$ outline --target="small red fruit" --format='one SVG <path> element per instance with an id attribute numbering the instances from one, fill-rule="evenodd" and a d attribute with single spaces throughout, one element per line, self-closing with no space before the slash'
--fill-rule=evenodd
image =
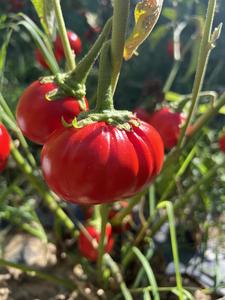
<path id="1" fill-rule="evenodd" d="M 10 136 L 7 130 L 3 124 L 1 122 L 0 125 L 0 172 L 1 172 L 5 169 L 8 159 L 9 153 L 10 155 Z"/>
<path id="2" fill-rule="evenodd" d="M 95 239 L 98 243 L 100 239 L 100 232 L 99 232 L 92 226 L 87 226 L 86 229 L 90 237 L 89 239 L 83 232 L 80 232 L 78 243 L 79 250 L 83 256 L 85 256 L 88 260 L 93 261 L 97 261 L 98 255 L 98 249 L 95 249 L 93 245 L 92 244 L 91 239 Z M 106 229 L 106 239 L 105 252 L 109 254 L 112 250 L 114 244 L 114 240 L 112 234 L 112 229 L 110 224 L 107 224 Z"/>
<path id="3" fill-rule="evenodd" d="M 220 137 L 219 141 L 219 145 L 222 152 L 223 151 L 225 154 L 225 134 L 224 134 Z"/>
<path id="4" fill-rule="evenodd" d="M 145 122 L 148 122 L 150 114 L 149 116 L 149 113 L 143 108 L 139 107 L 135 109 L 134 112 L 138 118 Z"/>
<path id="5" fill-rule="evenodd" d="M 71 122 L 81 111 L 80 105 L 76 98 L 68 97 L 52 101 L 48 101 L 46 98 L 46 94 L 53 90 L 57 87 L 55 83 L 42 83 L 39 81 L 35 81 L 26 89 L 20 98 L 17 106 L 16 113 L 17 123 L 23 133 L 27 138 L 36 143 L 40 144 L 44 144 L 55 129 L 63 127 L 62 122 L 62 116 L 67 123 Z M 86 108 L 88 108 L 88 104 L 85 98 L 86 104 Z"/>
<path id="6" fill-rule="evenodd" d="M 71 48 L 77 56 L 78 55 L 81 53 L 82 49 L 82 44 L 80 39 L 77 34 L 71 31 L 67 31 L 67 34 Z M 57 36 L 57 38 L 55 42 L 55 47 L 56 51 L 64 55 L 64 53 L 63 46 L 60 37 L 61 36 Z"/>
<path id="7" fill-rule="evenodd" d="M 164 143 L 165 149 L 169 150 L 176 146 L 178 142 L 182 125 L 185 120 L 185 117 L 180 113 L 176 112 L 172 112 L 168 107 L 164 107 L 150 115 L 149 122 L 159 133 Z"/>
<path id="8" fill-rule="evenodd" d="M 41 66 L 46 69 L 49 69 L 49 67 L 44 58 L 40 50 L 38 48 L 36 49 L 35 50 L 35 56 L 36 60 L 40 66 Z M 56 59 L 58 63 L 62 60 L 63 56 L 60 51 L 55 51 L 54 54 Z"/>
<path id="9" fill-rule="evenodd" d="M 131 132 L 121 129 L 102 121 L 89 124 L 81 128 L 66 128 L 62 130 L 57 130 L 50 138 L 44 146 L 42 150 L 41 161 L 43 173 L 46 181 L 50 188 L 62 198 L 71 202 L 79 204 L 88 204 L 109 203 L 122 198 L 126 198 L 130 197 L 146 187 L 159 173 L 162 167 L 164 155 L 164 150 L 163 143 L 158 133 L 153 127 L 146 123 L 141 121 L 139 127 L 133 126 Z"/>

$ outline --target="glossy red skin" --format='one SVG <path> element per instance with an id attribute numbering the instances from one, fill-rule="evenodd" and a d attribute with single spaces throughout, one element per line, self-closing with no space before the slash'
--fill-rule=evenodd
<path id="1" fill-rule="evenodd" d="M 44 144 L 52 133 L 59 128 L 63 128 L 62 121 L 62 115 L 65 121 L 70 122 L 81 112 L 80 106 L 76 98 L 68 97 L 53 101 L 48 101 L 45 97 L 46 94 L 56 88 L 56 85 L 53 83 L 40 83 L 39 81 L 35 81 L 26 89 L 20 98 L 17 106 L 16 113 L 17 123 L 24 135 L 25 136 L 32 141 L 38 144 Z M 86 101 L 87 107 L 88 107 L 87 99 Z"/>
<path id="2" fill-rule="evenodd" d="M 182 125 L 185 120 L 185 117 L 180 113 L 176 112 L 172 112 L 168 107 L 164 107 L 150 115 L 149 122 L 159 133 L 164 143 L 165 149 L 169 150 L 176 146 L 178 142 Z"/>
<path id="3" fill-rule="evenodd" d="M 40 50 L 38 48 L 36 49 L 35 50 L 35 58 L 39 65 L 46 69 L 49 69 L 49 67 L 44 58 Z M 61 52 L 55 51 L 54 54 L 56 59 L 58 63 L 62 60 L 63 56 Z"/>
<path id="4" fill-rule="evenodd" d="M 135 109 L 134 112 L 138 118 L 145 122 L 148 122 L 150 114 L 143 108 L 139 107 Z"/>
<path id="5" fill-rule="evenodd" d="M 225 154 L 225 134 L 224 134 L 220 137 L 219 141 L 219 145 L 222 152 L 223 151 Z"/>
<path id="6" fill-rule="evenodd" d="M 95 262 L 93 261 L 97 261 L 98 257 L 98 250 L 93 247 L 91 241 L 85 236 L 83 232 L 80 232 L 78 243 L 79 250 L 82 254 L 85 257 L 89 260 Z M 111 225 L 107 223 L 106 230 L 106 241 L 105 252 L 109 254 L 112 250 L 114 244 L 114 240 L 112 236 L 112 232 Z M 91 237 L 97 241 L 98 242 L 99 242 L 100 236 L 100 232 L 99 232 L 92 226 L 87 226 L 86 229 Z"/>
<path id="7" fill-rule="evenodd" d="M 157 131 L 147 123 L 140 121 L 140 127 L 135 127 L 130 131 L 121 130 L 114 126 L 103 122 L 96 122 L 88 125 L 82 128 L 68 128 L 56 131 L 43 147 L 41 158 L 42 168 L 45 179 L 50 188 L 62 198 L 71 202 L 79 204 L 89 204 L 108 203 L 116 201 L 120 199 L 130 197 L 146 187 L 160 171 L 163 165 L 164 151 L 163 143 Z"/>
<path id="8" fill-rule="evenodd" d="M 71 48 L 77 56 L 78 55 L 81 53 L 82 49 L 82 43 L 80 39 L 77 34 L 71 31 L 67 31 L 67 34 Z M 56 51 L 64 55 L 64 53 L 63 46 L 61 41 L 60 36 L 57 36 L 57 38 L 55 42 L 55 47 Z"/>
<path id="9" fill-rule="evenodd" d="M 5 169 L 8 159 L 10 152 L 10 136 L 7 130 L 3 124 L 1 122 L 0 124 L 0 172 L 1 172 Z"/>

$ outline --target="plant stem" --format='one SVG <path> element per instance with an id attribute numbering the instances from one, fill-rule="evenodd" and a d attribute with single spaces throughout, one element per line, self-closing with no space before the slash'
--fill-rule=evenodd
<path id="1" fill-rule="evenodd" d="M 106 253 L 103 257 L 105 264 L 109 266 L 116 280 L 120 287 L 120 288 L 125 300 L 132 300 L 133 298 L 129 290 L 126 285 L 125 281 L 123 279 L 122 275 L 118 266 L 113 260 L 110 255 Z"/>
<path id="2" fill-rule="evenodd" d="M 175 220 L 173 207 L 172 203 L 168 201 L 163 201 L 165 202 L 161 202 L 158 206 L 158 208 L 166 208 L 167 212 L 170 230 L 171 242 L 173 257 L 173 258 L 175 269 L 176 276 L 177 288 L 179 295 L 179 299 L 182 300 L 184 299 L 183 292 L 182 280 L 179 268 L 179 257 L 177 244 L 176 231 Z"/>
<path id="3" fill-rule="evenodd" d="M 188 190 L 185 195 L 178 200 L 177 201 L 174 205 L 174 213 L 176 214 L 178 210 L 184 208 L 188 201 L 190 201 L 191 196 L 197 192 L 201 186 L 207 183 L 217 172 L 219 168 L 223 168 L 224 166 L 224 162 L 223 164 L 219 166 L 217 165 L 214 167 L 207 173 L 195 184 L 191 187 Z M 146 222 L 141 229 L 134 242 L 133 243 L 134 246 L 138 246 L 139 244 L 143 239 L 145 235 L 147 230 L 154 220 L 155 216 L 155 213 L 153 216 L 148 218 Z M 162 225 L 166 222 L 167 218 L 166 216 L 162 216 L 152 227 L 149 235 L 150 237 L 154 236 L 156 232 L 160 229 Z M 124 268 L 128 265 L 130 261 L 133 257 L 134 256 L 132 251 L 129 251 L 124 258 L 122 263 Z"/>
<path id="4" fill-rule="evenodd" d="M 110 41 L 106 41 L 108 42 L 105 42 L 101 51 L 100 60 L 99 76 L 97 94 L 97 101 L 95 111 L 99 113 L 105 110 L 113 110 L 114 108 L 113 103 L 113 99 L 111 81 L 112 71 L 111 58 L 111 54 L 110 50 L 111 45 Z"/>
<path id="5" fill-rule="evenodd" d="M 47 274 L 40 271 L 34 269 L 30 267 L 20 264 L 11 262 L 0 258 L 0 266 L 9 267 L 15 268 L 20 270 L 31 275 L 29 276 L 35 276 L 47 281 L 49 281 L 57 285 L 61 285 L 71 290 L 74 290 L 76 287 L 72 281 L 59 278 L 53 275 Z"/>
<path id="6" fill-rule="evenodd" d="M 44 201 L 51 211 L 55 214 L 71 233 L 73 236 L 77 237 L 78 233 L 75 229 L 74 223 L 69 218 L 58 204 L 52 195 L 45 186 L 41 179 L 34 175 L 33 173 L 33 169 L 32 168 L 17 149 L 13 141 L 11 141 L 11 154 L 14 159 L 24 174 L 25 174 L 29 181 L 32 185 L 39 193 L 43 198 Z"/>
<path id="7" fill-rule="evenodd" d="M 75 70 L 71 74 L 71 79 L 76 81 L 79 82 L 85 82 L 89 73 L 91 68 L 96 60 L 98 56 L 104 41 L 106 41 L 110 33 L 112 26 L 112 19 L 110 18 L 106 23 L 101 33 L 96 41 L 85 57 L 80 61 Z"/>
<path id="8" fill-rule="evenodd" d="M 163 91 L 165 93 L 167 93 L 171 88 L 173 84 L 179 70 L 181 63 L 180 59 L 179 61 L 175 61 L 173 66 L 171 70 L 167 80 L 164 86 Z"/>
<path id="9" fill-rule="evenodd" d="M 106 240 L 105 242 L 106 234 L 106 228 L 108 217 L 108 206 L 107 204 L 104 204 L 100 205 L 101 223 L 101 233 L 98 248 L 98 259 L 97 263 L 98 271 L 98 277 L 101 282 L 102 276 L 102 267 L 103 257 L 105 250 Z"/>
<path id="10" fill-rule="evenodd" d="M 76 65 L 75 62 L 75 55 L 72 50 L 70 46 L 69 39 L 68 40 L 67 32 L 63 16 L 60 3 L 60 0 L 53 0 L 53 3 L 55 11 L 57 21 L 59 32 L 63 47 L 65 55 L 69 70 L 71 70 L 75 69 Z"/>
<path id="11" fill-rule="evenodd" d="M 120 225 L 125 217 L 130 214 L 133 208 L 140 200 L 144 193 L 145 194 L 146 192 L 147 191 L 140 193 L 128 201 L 128 206 L 124 208 L 111 219 L 110 223 L 114 226 Z"/>
<path id="12" fill-rule="evenodd" d="M 126 32 L 129 13 L 130 1 L 128 0 L 114 0 L 113 26 L 112 27 L 112 42 L 111 46 L 112 60 L 113 69 L 112 76 L 112 90 L 113 94 L 114 94 L 118 80 L 122 63 L 123 59 L 123 55 L 126 36 Z"/>
<path id="13" fill-rule="evenodd" d="M 192 100 L 189 112 L 185 124 L 182 129 L 180 138 L 177 147 L 178 150 L 183 144 L 184 140 L 186 131 L 191 121 L 198 103 L 199 95 L 201 91 L 203 84 L 207 67 L 208 62 L 210 53 L 214 46 L 213 47 L 211 39 L 212 35 L 212 28 L 215 12 L 217 0 L 209 0 L 206 18 L 205 26 L 203 36 L 200 47 L 198 62 L 196 72 L 193 88 L 192 95 Z"/>

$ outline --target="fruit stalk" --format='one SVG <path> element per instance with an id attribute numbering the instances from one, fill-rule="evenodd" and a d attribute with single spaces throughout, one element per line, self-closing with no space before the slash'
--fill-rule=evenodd
<path id="1" fill-rule="evenodd" d="M 113 26 L 112 27 L 112 43 L 111 47 L 112 63 L 113 67 L 112 78 L 112 91 L 114 94 L 116 87 L 119 78 L 121 66 L 122 66 L 124 48 L 126 36 L 126 32 L 128 20 L 129 13 L 130 1 L 128 0 L 114 0 Z"/>
<path id="2" fill-rule="evenodd" d="M 102 276 L 102 267 L 103 257 L 105 250 L 105 244 L 106 232 L 106 228 L 108 217 L 108 205 L 106 204 L 101 204 L 99 210 L 100 208 L 101 224 L 101 231 L 99 243 L 98 248 L 98 259 L 97 263 L 98 271 L 98 277 L 101 282 Z"/>
<path id="3" fill-rule="evenodd" d="M 218 32 L 216 36 L 214 31 L 212 35 L 212 27 L 215 14 L 217 0 L 209 0 L 206 18 L 202 41 L 201 42 L 198 61 L 195 78 L 193 87 L 192 96 L 192 100 L 190 109 L 184 126 L 183 126 L 177 148 L 178 149 L 183 146 L 186 131 L 190 123 L 195 112 L 196 107 L 198 103 L 199 96 L 202 89 L 203 84 L 210 54 L 212 50 L 215 47 L 214 42 L 218 39 L 220 32 L 221 27 L 222 26 L 218 27 Z"/>
<path id="4" fill-rule="evenodd" d="M 71 70 L 75 69 L 76 65 L 75 60 L 75 55 L 72 50 L 70 46 L 69 40 L 67 34 L 67 32 L 63 16 L 60 3 L 60 0 L 53 0 L 53 3 L 55 11 L 58 27 L 60 36 L 62 43 L 68 66 L 69 70 Z"/>

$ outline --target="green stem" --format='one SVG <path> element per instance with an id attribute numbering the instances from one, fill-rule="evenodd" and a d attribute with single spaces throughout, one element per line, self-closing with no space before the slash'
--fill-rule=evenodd
<path id="1" fill-rule="evenodd" d="M 26 176 L 29 181 L 32 185 L 39 193 L 43 198 L 44 201 L 51 211 L 55 214 L 71 233 L 73 236 L 77 237 L 78 233 L 75 229 L 75 227 L 73 223 L 58 204 L 52 195 L 45 186 L 41 179 L 40 179 L 34 175 L 33 174 L 33 170 L 32 168 L 23 157 L 19 151 L 17 149 L 13 141 L 11 141 L 11 154 L 14 159 L 22 171 Z"/>
<path id="2" fill-rule="evenodd" d="M 206 18 L 205 26 L 203 36 L 200 47 L 198 62 L 196 72 L 193 88 L 192 95 L 192 100 L 189 112 L 185 124 L 182 129 L 181 134 L 177 148 L 178 150 L 183 144 L 184 140 L 186 131 L 190 123 L 195 112 L 196 107 L 198 103 L 199 97 L 203 84 L 208 63 L 210 53 L 213 48 L 213 44 L 211 40 L 212 34 L 212 28 L 215 12 L 217 0 L 209 0 Z"/>
<path id="3" fill-rule="evenodd" d="M 32 166 L 35 167 L 37 166 L 36 163 L 34 156 L 32 155 L 30 151 L 27 143 L 24 137 L 21 132 L 17 127 L 15 118 L 11 110 L 1 93 L 0 94 L 0 105 L 5 113 L 3 117 L 6 119 L 7 123 L 9 123 L 13 125 L 12 127 L 16 130 L 14 130 L 21 144 L 22 148 L 23 148 L 28 159 Z"/>
<path id="4" fill-rule="evenodd" d="M 107 204 L 104 204 L 100 205 L 101 223 L 101 233 L 98 248 L 98 259 L 97 263 L 98 269 L 98 277 L 101 282 L 102 276 L 102 268 L 103 256 L 105 251 L 106 237 L 106 228 L 108 217 L 108 206 Z"/>
<path id="5" fill-rule="evenodd" d="M 70 46 L 69 40 L 67 34 L 67 32 L 63 16 L 60 3 L 60 0 L 53 0 L 53 3 L 55 11 L 57 21 L 58 25 L 59 32 L 63 47 L 69 70 L 71 70 L 75 69 L 76 66 L 75 61 L 75 55 L 72 50 Z"/>
<path id="6" fill-rule="evenodd" d="M 202 185 L 206 184 L 217 172 L 219 168 L 223 168 L 224 166 L 224 162 L 223 164 L 219 166 L 217 165 L 214 167 L 204 176 L 195 184 L 191 187 L 188 190 L 185 195 L 178 200 L 174 205 L 174 213 L 176 214 L 178 210 L 183 209 L 190 199 L 192 195 L 196 193 Z M 150 225 L 154 221 L 155 215 L 155 213 L 153 217 L 149 217 L 146 222 L 141 229 L 133 244 L 134 246 L 138 246 L 139 244 L 143 239 Z M 154 236 L 156 232 L 160 229 L 162 225 L 166 222 L 167 218 L 166 216 L 162 216 L 152 227 L 150 233 L 150 237 Z M 129 263 L 133 257 L 133 255 L 132 251 L 129 251 L 126 255 L 123 260 L 123 267 L 125 268 Z"/>
<path id="7" fill-rule="evenodd" d="M 173 259 L 175 268 L 177 287 L 179 295 L 179 299 L 182 300 L 184 299 L 183 292 L 182 280 L 179 267 L 179 257 L 177 245 L 176 230 L 174 212 L 172 202 L 166 201 L 161 203 L 158 206 L 158 208 L 166 208 L 167 212 L 170 230 L 171 242 L 172 247 Z"/>
<path id="8" fill-rule="evenodd" d="M 128 0 L 115 0 L 113 1 L 114 5 L 113 22 L 112 31 L 112 43 L 111 47 L 112 59 L 113 68 L 112 79 L 112 91 L 114 94 L 118 80 L 120 74 L 120 70 L 122 65 L 124 48 L 126 36 L 126 32 L 129 13 L 130 1 Z"/>
<path id="9" fill-rule="evenodd" d="M 100 51 L 103 44 L 107 39 L 110 33 L 112 26 L 112 19 L 110 18 L 106 23 L 101 33 L 96 41 L 85 57 L 80 61 L 75 70 L 71 73 L 71 77 L 70 80 L 73 80 L 79 82 L 85 82 L 90 71 L 99 54 Z"/>
<path id="10" fill-rule="evenodd" d="M 164 86 L 163 91 L 165 93 L 167 93 L 171 88 L 173 84 L 178 72 L 181 65 L 181 61 L 179 60 L 180 61 L 175 61 L 173 66 L 171 70 L 167 80 Z"/>
<path id="11" fill-rule="evenodd" d="M 225 103 L 225 92 L 217 101 L 215 105 L 216 106 L 211 107 L 201 116 L 196 121 L 191 127 L 188 133 L 189 138 L 190 137 L 193 137 L 202 127 L 206 125 L 206 124 L 212 117 L 216 115 L 221 108 L 222 108 Z"/>
<path id="12" fill-rule="evenodd" d="M 9 267 L 15 268 L 20 270 L 28 274 L 30 274 L 30 276 L 35 276 L 47 281 L 54 283 L 54 284 L 63 286 L 71 290 L 74 290 L 76 287 L 72 281 L 59 278 L 55 276 L 48 274 L 42 272 L 26 266 L 21 264 L 11 262 L 0 258 L 0 266 Z"/>
<path id="13" fill-rule="evenodd" d="M 97 93 L 97 101 L 95 111 L 99 113 L 105 110 L 113 110 L 114 108 L 113 103 L 113 99 L 111 82 L 112 68 L 111 59 L 111 55 L 110 48 L 111 50 L 111 45 L 110 41 L 106 41 L 108 42 L 105 42 L 101 51 L 100 59 L 99 76 L 98 86 Z"/>
<path id="14" fill-rule="evenodd" d="M 106 253 L 103 258 L 105 263 L 105 264 L 109 266 L 116 280 L 120 287 L 120 288 L 125 300 L 132 300 L 133 298 L 127 286 L 126 285 L 125 281 L 124 281 L 120 270 L 117 264 L 113 260 L 110 255 Z"/>
<path id="15" fill-rule="evenodd" d="M 129 200 L 128 205 L 128 206 L 124 208 L 112 218 L 110 222 L 114 226 L 120 225 L 125 217 L 130 214 L 134 206 L 138 204 L 141 198 L 146 192 L 142 192 L 142 193 L 137 195 Z"/>

